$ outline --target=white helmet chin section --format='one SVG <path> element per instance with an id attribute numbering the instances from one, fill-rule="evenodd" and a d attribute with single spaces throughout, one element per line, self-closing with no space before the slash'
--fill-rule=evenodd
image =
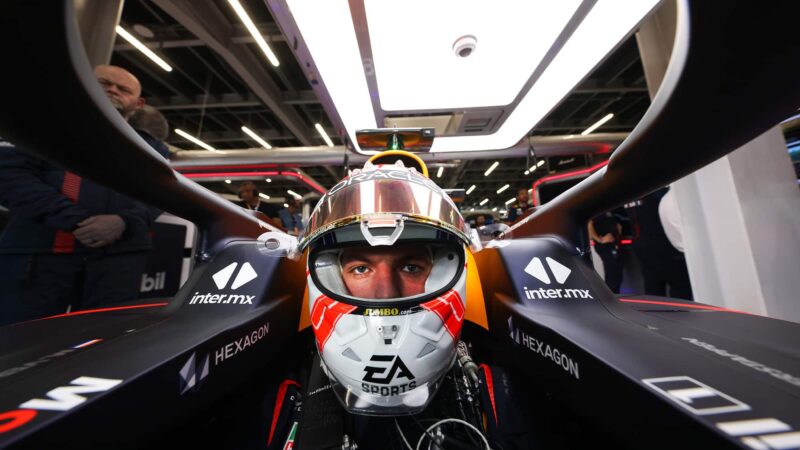
<path id="1" fill-rule="evenodd" d="M 353 305 L 334 300 L 316 289 L 309 276 L 309 293 L 312 325 L 321 357 L 332 384 L 333 391 L 346 409 L 352 413 L 368 415 L 393 415 L 414 414 L 423 410 L 432 399 L 442 379 L 454 362 L 466 308 L 466 271 L 460 271 L 460 276 L 451 289 L 425 302 L 402 306 L 387 305 L 379 303 L 368 306 Z"/>

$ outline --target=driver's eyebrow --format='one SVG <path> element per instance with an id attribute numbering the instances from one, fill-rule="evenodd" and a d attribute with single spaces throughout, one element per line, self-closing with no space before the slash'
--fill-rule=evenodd
<path id="1" fill-rule="evenodd" d="M 361 255 L 343 254 L 340 260 L 340 264 L 344 265 L 344 264 L 352 262 L 367 262 L 367 259 Z"/>
<path id="2" fill-rule="evenodd" d="M 399 264 L 404 264 L 412 262 L 415 263 L 422 263 L 427 265 L 431 265 L 432 261 L 428 255 L 423 255 L 414 253 L 410 254 L 402 255 L 396 259 Z"/>

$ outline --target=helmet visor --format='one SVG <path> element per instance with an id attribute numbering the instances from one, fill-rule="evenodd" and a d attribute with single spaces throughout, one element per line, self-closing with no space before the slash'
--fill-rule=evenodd
<path id="1" fill-rule="evenodd" d="M 309 268 L 312 279 L 321 292 L 336 300 L 349 304 L 370 307 L 377 303 L 391 303 L 398 306 L 409 306 L 429 300 L 452 288 L 461 275 L 464 264 L 464 244 L 454 242 L 403 242 L 395 246 L 381 246 L 359 245 L 311 252 Z"/>

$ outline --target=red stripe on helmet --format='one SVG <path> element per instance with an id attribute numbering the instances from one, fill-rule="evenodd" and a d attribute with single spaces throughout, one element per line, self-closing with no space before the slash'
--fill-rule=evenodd
<path id="1" fill-rule="evenodd" d="M 460 334 L 465 312 L 464 305 L 458 293 L 454 290 L 447 291 L 447 293 L 421 305 L 425 309 L 437 314 L 442 321 L 449 334 L 456 340 Z"/>
<path id="2" fill-rule="evenodd" d="M 330 337 L 338 321 L 343 315 L 348 314 L 355 310 L 357 306 L 353 306 L 338 302 L 324 295 L 320 295 L 314 303 L 311 313 L 311 324 L 317 340 L 319 350 L 321 353 L 327 341 Z"/>

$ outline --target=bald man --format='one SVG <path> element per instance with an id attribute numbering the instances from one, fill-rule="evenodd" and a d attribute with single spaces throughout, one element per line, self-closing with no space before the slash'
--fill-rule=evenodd
<path id="1" fill-rule="evenodd" d="M 149 232 L 151 224 L 161 212 L 126 196 L 18 150 L 11 143 L 0 141 L 0 204 L 10 209 L 10 219 L 0 238 L 0 303 L 0 325 L 61 313 L 70 310 L 85 309 L 138 299 L 141 278 L 152 244 Z M 121 67 L 104 65 L 94 69 L 97 79 L 113 106 L 127 119 L 145 104 L 141 96 L 141 85 L 134 75 Z M 155 147 L 153 138 L 140 133 L 143 138 Z"/>
<path id="2" fill-rule="evenodd" d="M 109 99 L 116 109 L 127 119 L 137 110 L 143 107 L 145 102 L 141 95 L 141 85 L 138 79 L 132 74 L 126 70 L 120 67 L 108 65 L 100 65 L 95 68 L 95 76 Z"/>

